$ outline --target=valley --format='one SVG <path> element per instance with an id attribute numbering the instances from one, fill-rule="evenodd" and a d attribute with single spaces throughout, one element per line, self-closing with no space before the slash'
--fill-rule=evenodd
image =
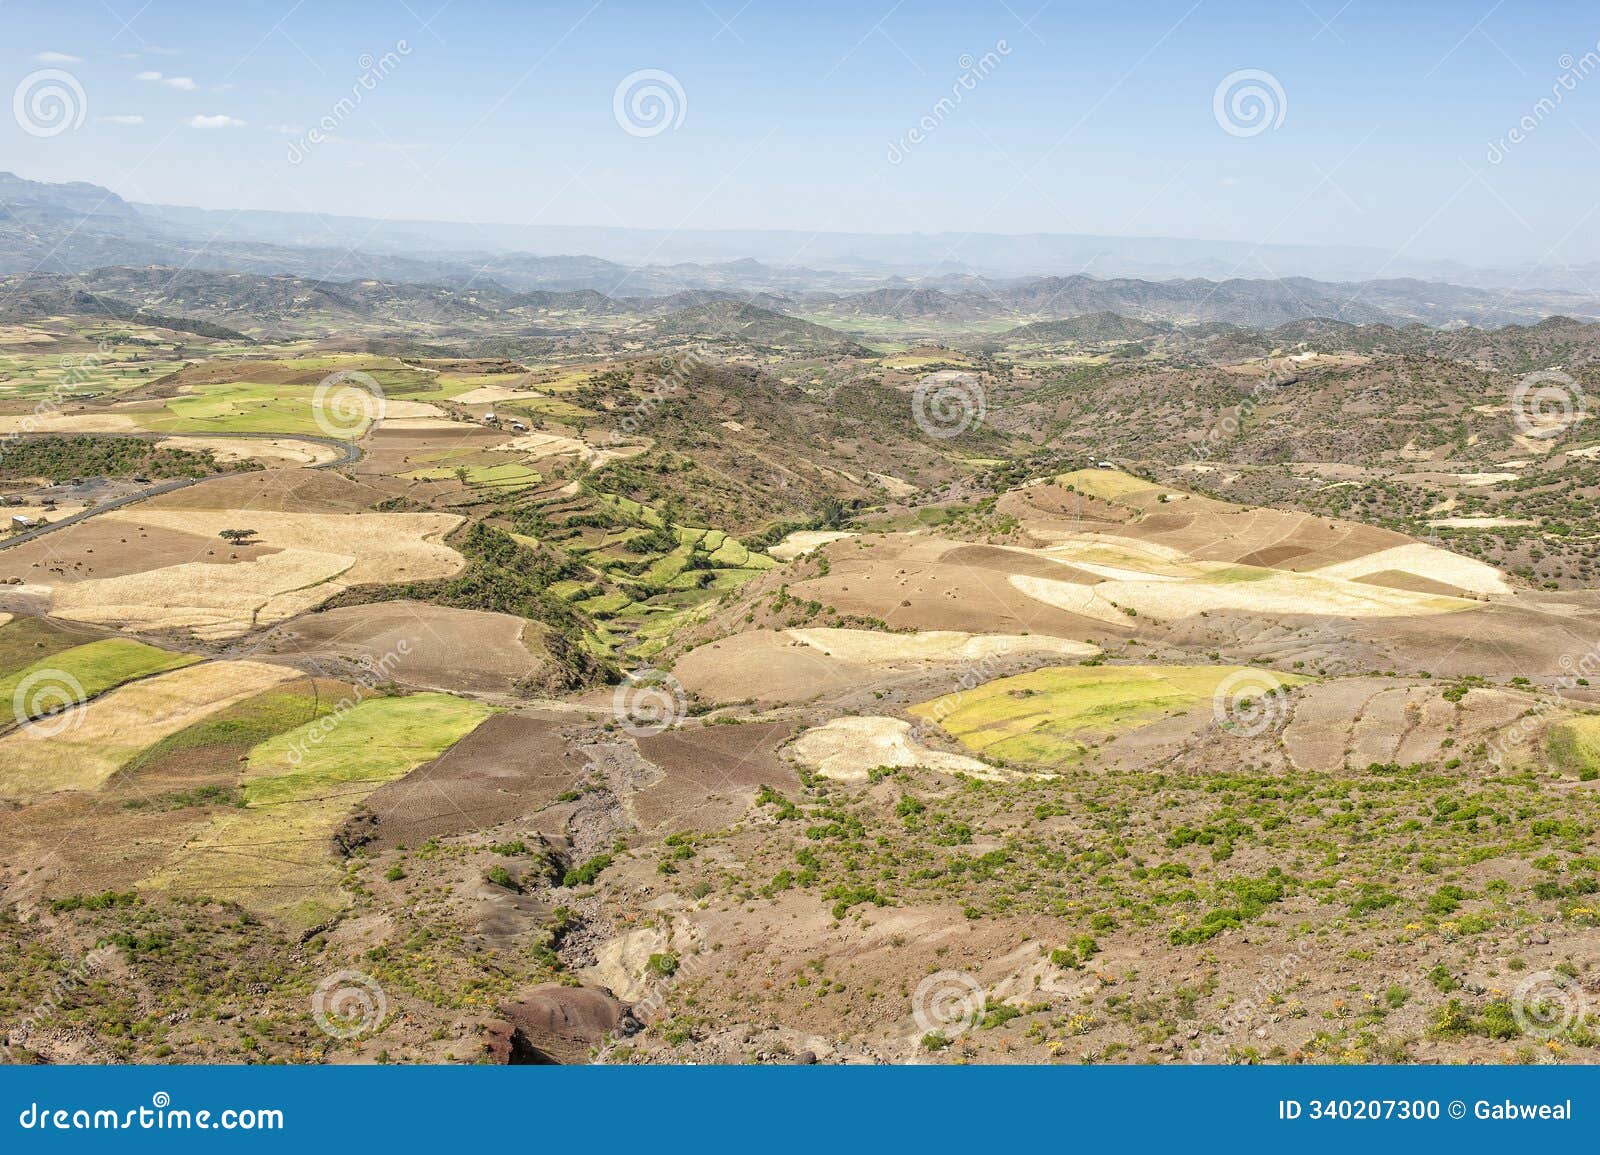
<path id="1" fill-rule="evenodd" d="M 1600 941 L 1600 682 L 1600 429 L 1587 419 L 1600 335 L 1589 314 L 1423 325 L 1403 309 L 1322 310 L 1338 286 L 1279 310 L 1178 284 L 1089 280 L 1015 287 L 1003 310 L 956 291 L 646 297 L 126 267 L 13 276 L 0 304 L 0 490 L 14 519 L 0 546 L 0 688 L 16 706 L 0 740 L 0 1022 L 23 1018 L 92 951 L 102 962 L 9 1045 L 13 1057 L 40 1062 L 1589 1062 L 1596 1051 L 1593 960 Z M 310 1009 L 329 997 L 384 1011 L 332 1029 Z"/>

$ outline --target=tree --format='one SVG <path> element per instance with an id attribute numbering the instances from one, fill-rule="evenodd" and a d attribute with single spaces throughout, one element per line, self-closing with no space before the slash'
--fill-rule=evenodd
<path id="1" fill-rule="evenodd" d="M 219 532 L 220 537 L 234 545 L 243 545 L 250 544 L 252 539 L 257 536 L 257 531 L 250 529 L 225 529 Z"/>

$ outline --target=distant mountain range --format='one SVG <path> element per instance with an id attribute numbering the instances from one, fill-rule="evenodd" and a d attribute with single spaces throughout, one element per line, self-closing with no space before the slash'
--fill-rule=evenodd
<path id="1" fill-rule="evenodd" d="M 36 302 L 74 291 L 101 295 L 121 309 L 184 316 L 244 330 L 270 328 L 303 315 L 444 329 L 495 323 L 520 333 L 549 332 L 583 318 L 653 316 L 725 303 L 724 320 L 749 307 L 839 331 L 841 340 L 866 337 L 887 321 L 908 332 L 977 326 L 991 331 L 1104 313 L 1153 324 L 1220 322 L 1262 329 L 1314 317 L 1365 325 L 1493 326 L 1534 322 L 1551 315 L 1600 320 L 1600 298 L 1583 292 L 1488 288 L 1406 278 L 1331 281 L 1302 276 L 1238 278 L 1069 275 L 1006 276 L 947 271 L 911 278 L 891 271 L 929 256 L 928 238 L 825 236 L 806 248 L 807 266 L 769 264 L 752 254 L 771 254 L 778 234 L 738 232 L 657 236 L 644 231 L 385 222 L 266 212 L 225 213 L 132 204 L 90 183 L 44 184 L 0 172 L 0 273 L 14 273 L 7 292 Z M 1043 264 L 1060 270 L 1101 240 L 1159 269 L 1205 263 L 1211 242 L 991 237 L 990 254 L 1012 254 L 1001 265 Z M 1361 265 L 1360 250 L 1295 250 L 1297 263 Z M 672 256 L 686 251 L 730 259 L 628 265 L 612 256 Z M 542 247 L 560 242 L 595 247 L 550 255 L 515 249 L 450 247 L 470 243 Z M 8 312 L 34 307 L 12 300 Z"/>

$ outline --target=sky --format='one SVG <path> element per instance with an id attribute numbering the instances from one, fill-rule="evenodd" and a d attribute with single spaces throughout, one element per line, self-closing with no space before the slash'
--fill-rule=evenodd
<path id="1" fill-rule="evenodd" d="M 1036 0 L 807 0 L 492 2 L 485 0 L 371 0 L 365 3 L 0 0 L 0 83 L 13 94 L 11 117 L 0 117 L 0 167 L 34 180 L 92 180 L 134 201 L 417 219 L 664 228 L 770 228 L 859 232 L 1044 232 L 1189 237 L 1262 243 L 1373 245 L 1414 258 L 1478 265 L 1600 261 L 1600 19 L 1594 3 L 1402 3 L 1386 0 L 1086 4 Z"/>

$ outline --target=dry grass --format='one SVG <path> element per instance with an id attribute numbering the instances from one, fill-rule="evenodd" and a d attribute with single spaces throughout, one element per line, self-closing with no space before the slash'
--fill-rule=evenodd
<path id="1" fill-rule="evenodd" d="M 1414 543 L 1377 552 L 1315 571 L 1319 577 L 1355 579 L 1387 571 L 1399 571 L 1475 593 L 1510 595 L 1513 591 L 1493 566 L 1445 550 L 1420 543 Z"/>
<path id="2" fill-rule="evenodd" d="M 346 711 L 272 737 L 251 750 L 243 784 L 245 807 L 218 815 L 145 884 L 231 898 L 258 910 L 280 912 L 297 924 L 316 920 L 339 906 L 338 882 L 343 872 L 330 850 L 330 838 L 355 805 L 382 786 L 441 754 L 491 715 L 489 707 L 448 695 L 422 694 L 400 698 L 368 698 Z"/>
<path id="3" fill-rule="evenodd" d="M 790 561 L 810 553 L 824 545 L 834 541 L 857 536 L 856 534 L 844 531 L 796 531 L 786 536 L 782 542 L 771 547 L 767 552 L 779 561 Z"/>
<path id="4" fill-rule="evenodd" d="M 463 562 L 459 554 L 436 541 L 462 520 L 454 515 L 397 513 L 325 514 L 243 510 L 140 509 L 104 514 L 106 521 L 178 531 L 211 541 L 224 528 L 256 529 L 260 544 L 278 550 L 244 562 L 191 561 L 132 574 L 60 585 L 53 591 L 52 612 L 69 619 L 150 629 L 186 629 L 208 638 L 225 638 L 302 613 L 353 584 L 438 578 L 457 573 Z"/>
<path id="5" fill-rule="evenodd" d="M 963 773 L 989 780 L 1007 779 L 1013 777 L 972 757 L 930 749 L 919 742 L 912 733 L 911 725 L 901 719 L 877 716 L 849 716 L 836 719 L 801 734 L 789 748 L 796 758 L 822 776 L 846 782 L 865 782 L 871 770 L 881 766 L 904 767 L 921 767 L 953 773 Z"/>
<path id="6" fill-rule="evenodd" d="M 291 439 L 266 439 L 190 436 L 174 436 L 162 440 L 163 447 L 194 452 L 210 452 L 219 463 L 231 463 L 248 460 L 256 460 L 268 463 L 283 463 L 309 465 L 331 462 L 337 455 L 333 448 L 319 443 Z"/>
<path id="7" fill-rule="evenodd" d="M 0 797 L 26 800 L 52 792 L 94 790 L 141 750 L 210 713 L 300 675 L 289 667 L 245 661 L 202 663 L 122 687 L 64 715 L 50 719 L 48 724 L 22 729 L 0 739 Z"/>
<path id="8" fill-rule="evenodd" d="M 1099 648 L 1087 643 L 1043 635 L 988 635 L 954 631 L 930 631 L 918 633 L 885 633 L 852 629 L 819 628 L 787 630 L 788 636 L 826 654 L 849 662 L 873 665 L 890 665 L 921 662 L 944 663 L 973 662 L 1019 654 L 1033 653 L 1082 658 L 1099 654 Z"/>

